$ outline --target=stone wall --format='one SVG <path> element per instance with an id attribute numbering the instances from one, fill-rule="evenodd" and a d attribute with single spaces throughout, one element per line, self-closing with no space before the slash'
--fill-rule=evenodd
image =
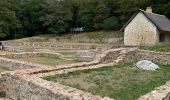
<path id="1" fill-rule="evenodd" d="M 23 48 L 14 46 L 4 45 L 4 48 L 3 49 L 7 51 L 22 52 L 28 51 L 27 52 L 29 51 Z"/>
<path id="2" fill-rule="evenodd" d="M 115 62 L 118 63 L 123 63 L 140 60 L 150 60 L 157 64 L 163 65 L 167 65 L 170 64 L 170 54 L 168 53 L 152 52 L 153 51 L 138 50 L 135 48 L 130 49 L 128 48 L 122 48 L 118 49 L 115 49 L 109 50 L 101 54 L 96 57 L 95 57 L 94 61 L 95 62 L 102 64 L 103 63 L 111 63 Z M 21 61 L 11 60 L 12 59 L 24 58 L 29 57 L 42 56 L 53 57 L 57 57 L 62 58 L 62 55 L 58 53 L 42 52 L 35 52 L 31 53 L 20 53 L 10 54 L 0 55 L 0 57 L 6 57 L 4 58 L 0 58 L 0 66 L 9 67 L 7 68 L 11 70 L 29 68 L 33 68 L 37 66 L 42 66 L 38 64 L 34 64 Z M 88 60 L 87 59 L 93 62 L 92 60 L 94 57 L 90 57 L 85 59 Z M 85 58 L 83 60 L 83 57 L 82 56 L 83 61 Z M 83 54 L 85 54 L 84 52 Z M 87 54 L 89 55 L 89 53 Z M 7 58 L 9 59 L 6 59 Z"/>
<path id="3" fill-rule="evenodd" d="M 152 25 L 152 22 L 145 17 L 142 12 L 139 12 L 136 16 L 128 25 L 125 29 L 124 40 L 124 44 L 130 46 L 134 46 L 149 45 L 155 45 L 158 41 L 159 40 L 158 37 L 158 32 L 156 27 L 153 23 Z"/>
<path id="4" fill-rule="evenodd" d="M 49 67 L 49 68 L 53 66 L 48 66 L 44 65 L 31 63 L 27 62 L 14 60 L 5 58 L 1 58 L 0 56 L 0 66 L 4 66 L 3 67 L 8 69 L 9 70 L 13 71 L 14 70 L 28 69 L 35 68 L 44 68 Z"/>
<path id="5" fill-rule="evenodd" d="M 162 33 L 165 35 L 165 41 L 161 43 L 170 43 L 170 34 L 169 34 L 165 32 L 166 33 Z"/>
<path id="6" fill-rule="evenodd" d="M 170 64 L 170 54 L 166 53 L 152 52 L 148 51 L 138 50 L 135 48 L 118 48 L 120 49 L 115 49 L 109 50 L 99 55 L 91 62 L 82 63 L 78 64 L 73 64 L 65 66 L 59 66 L 56 68 L 53 67 L 34 64 L 17 61 L 5 58 L 0 58 L 0 66 L 5 65 L 9 67 L 9 69 L 13 70 L 18 69 L 25 69 L 23 70 L 19 70 L 11 72 L 0 74 L 0 90 L 2 90 L 6 92 L 8 97 L 14 99 L 15 99 L 19 96 L 21 99 L 26 100 L 57 100 L 89 100 L 112 100 L 109 98 L 102 98 L 98 96 L 95 96 L 89 93 L 84 92 L 70 87 L 59 84 L 60 83 L 49 82 L 42 79 L 43 76 L 50 75 L 61 74 L 71 72 L 78 70 L 92 69 L 99 68 L 106 66 L 112 66 L 117 64 L 122 63 L 128 62 L 136 60 L 142 60 L 146 59 L 151 60 L 159 64 Z M 157 89 L 153 92 L 149 93 L 144 96 L 141 97 L 140 100 L 156 100 L 153 98 L 161 98 L 157 100 L 167 99 L 169 99 L 170 87 L 170 82 L 166 82 L 168 83 Z M 15 58 L 19 57 L 20 56 L 16 56 L 13 55 L 11 56 Z M 10 55 L 6 57 L 11 58 Z M 29 56 L 33 56 L 32 54 Z"/>
<path id="7" fill-rule="evenodd" d="M 96 59 L 100 60 L 99 61 L 99 63 L 111 63 L 117 61 L 119 61 L 119 63 L 123 63 L 135 61 L 144 60 L 149 60 L 157 64 L 162 65 L 170 65 L 170 53 L 157 52 L 144 50 L 140 50 L 136 48 L 121 48 L 119 49 L 115 49 L 109 50 L 102 54 L 97 56 Z"/>
<path id="8" fill-rule="evenodd" d="M 62 59 L 62 55 L 58 53 L 42 52 L 24 52 L 26 53 L 21 53 L 5 54 L 0 54 L 0 66 L 1 66 L 8 69 L 9 70 L 13 71 L 14 70 L 28 69 L 35 68 L 43 68 L 50 67 L 48 68 L 52 67 L 52 66 L 37 64 L 34 63 L 21 61 L 15 60 L 16 59 L 28 58 L 33 57 L 41 56 L 52 57 L 56 57 L 60 58 L 61 57 Z"/>
<path id="9" fill-rule="evenodd" d="M 34 64 L 36 65 L 33 67 L 31 64 L 12 60 L 4 58 L 1 58 L 0 63 L 0 64 L 4 65 L 11 66 L 11 70 L 12 68 L 14 69 L 12 70 L 21 68 L 26 69 L 27 67 L 31 68 L 31 67 L 35 69 L 24 70 L 22 72 L 22 70 L 6 73 L 5 73 L 2 75 L 1 76 L 0 89 L 6 92 L 7 97 L 14 99 L 15 99 L 18 97 L 22 98 L 20 99 L 31 100 L 38 100 L 36 99 L 45 100 L 57 100 L 55 99 L 61 100 L 65 99 L 66 100 L 112 100 L 112 99 L 105 97 L 107 98 L 102 98 L 98 96 L 95 96 L 89 93 L 84 92 L 70 87 L 64 86 L 60 84 L 46 81 L 40 78 L 43 77 L 40 75 L 46 75 L 46 73 L 55 72 L 52 74 L 56 74 L 58 73 L 54 71 L 59 71 L 59 74 L 77 70 L 91 69 L 114 65 L 114 63 L 108 64 L 99 64 L 100 60 L 101 62 L 102 56 L 99 57 L 99 58 L 91 62 L 78 64 L 74 64 L 66 66 L 61 66 L 57 68 L 51 68 L 44 66 L 45 67 Z M 123 49 L 119 49 L 115 50 L 110 50 L 110 51 L 105 54 L 107 54 L 111 52 L 114 54 L 114 52 L 120 51 Z M 11 56 L 14 57 L 14 56 L 15 55 Z M 30 70 L 32 71 L 30 72 L 29 70 Z"/>
<path id="10" fill-rule="evenodd" d="M 36 69 L 24 70 L 16 71 L 8 73 L 5 73 L 1 75 L 0 86 L 0 90 L 3 90 L 8 98 L 16 99 L 16 98 L 20 97 L 21 100 L 114 100 L 107 97 L 103 98 L 99 96 L 91 95 L 93 94 L 89 93 L 67 86 L 61 85 L 61 84 L 48 81 L 42 79 L 42 77 L 48 74 L 49 75 L 47 72 L 51 72 L 49 68 L 39 69 L 38 67 L 37 69 L 35 68 Z M 64 69 L 53 71 L 53 74 L 61 74 L 78 70 L 92 69 L 99 68 L 101 67 L 115 65 L 113 64 L 103 64 L 99 65 L 90 66 L 82 67 L 77 67 L 77 65 L 74 65 L 74 67 L 67 67 Z"/>
<path id="11" fill-rule="evenodd" d="M 157 64 L 164 65 L 170 65 L 170 53 L 155 52 L 151 51 L 139 50 L 137 51 L 135 57 L 136 55 L 137 60 L 148 60 L 152 61 Z"/>
<path id="12" fill-rule="evenodd" d="M 102 48 L 99 46 L 94 44 L 93 46 L 93 44 L 91 45 L 75 44 L 76 45 L 72 44 L 69 45 L 65 44 L 60 43 L 62 44 L 51 42 L 52 43 L 48 42 L 50 43 L 46 42 L 48 43 L 38 42 L 19 42 L 11 41 L 7 41 L 3 43 L 5 48 L 5 50 L 14 51 L 28 51 L 35 50 L 35 48 L 38 49 L 48 49 L 46 48 L 55 49 L 60 49 L 75 50 L 89 50 L 93 49 Z M 17 46 L 19 47 L 23 47 L 21 48 L 17 48 Z M 109 49 L 111 48 L 109 47 L 107 48 Z M 106 49 L 107 47 L 107 46 L 105 47 Z"/>
<path id="13" fill-rule="evenodd" d="M 9 58 L 10 59 L 14 59 L 27 58 L 41 56 L 50 57 L 54 57 L 58 58 L 62 56 L 62 55 L 58 53 L 44 52 L 22 52 L 24 53 L 20 53 L 6 54 L 0 54 L 0 57 Z"/>
<path id="14" fill-rule="evenodd" d="M 20 77 L 15 76 L 8 74 L 4 75 L 6 76 L 2 76 L 5 78 L 3 82 L 1 82 L 1 86 L 3 86 L 3 90 L 5 91 L 7 96 L 10 98 L 14 99 L 15 100 L 19 99 L 22 100 L 69 100 L 68 96 L 61 94 L 57 92 L 52 91 L 47 88 L 35 84 L 28 79 L 29 80 L 26 80 Z"/>
<path id="15" fill-rule="evenodd" d="M 76 60 L 80 61 L 84 61 L 87 62 L 91 61 L 96 57 L 96 53 L 98 52 L 95 51 L 78 51 L 80 52 L 76 52 L 75 56 Z"/>
<path id="16" fill-rule="evenodd" d="M 140 97 L 139 100 L 170 100 L 170 82 L 169 80 L 166 84 L 157 88 L 151 92 L 146 94 L 146 95 Z"/>
<path id="17" fill-rule="evenodd" d="M 135 57 L 137 49 L 138 48 L 117 48 L 119 49 L 115 49 L 109 50 L 100 55 L 99 55 L 95 58 L 99 60 L 99 63 L 114 63 L 112 62 L 119 63 L 125 63 L 131 61 L 133 61 Z"/>

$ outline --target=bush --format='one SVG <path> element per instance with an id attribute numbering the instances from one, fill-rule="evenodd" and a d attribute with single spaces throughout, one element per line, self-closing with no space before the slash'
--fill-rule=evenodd
<path id="1" fill-rule="evenodd" d="M 106 19 L 103 21 L 103 30 L 109 31 L 114 30 L 114 31 L 119 29 L 120 25 L 119 24 L 119 19 L 115 17 L 111 17 Z"/>
<path id="2" fill-rule="evenodd" d="M 98 40 L 99 43 L 103 43 L 103 39 L 105 39 L 107 35 L 105 32 L 92 32 L 94 33 L 89 33 L 88 36 L 89 39 L 94 40 Z"/>

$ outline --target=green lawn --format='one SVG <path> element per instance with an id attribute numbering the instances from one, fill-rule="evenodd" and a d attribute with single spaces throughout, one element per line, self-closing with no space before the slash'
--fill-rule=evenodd
<path id="1" fill-rule="evenodd" d="M 170 65 L 160 67 L 162 68 L 156 71 L 148 71 L 140 70 L 134 67 L 133 68 L 133 63 L 129 63 L 125 64 L 107 67 L 91 70 L 78 71 L 66 74 L 61 75 L 49 76 L 44 77 L 43 79 L 50 81 L 58 82 L 64 85 L 70 86 L 85 91 L 89 92 L 95 95 L 106 96 L 113 98 L 117 100 L 137 100 L 140 96 L 144 95 L 149 92 L 151 92 L 155 88 L 160 86 L 166 83 L 166 81 L 170 80 L 170 72 L 169 74 L 170 69 Z"/>
<path id="2" fill-rule="evenodd" d="M 140 49 L 152 51 L 163 52 L 170 52 L 170 45 L 157 45 L 159 46 L 147 47 L 141 47 Z"/>
<path id="3" fill-rule="evenodd" d="M 41 64 L 54 66 L 57 65 L 63 65 L 68 64 L 79 63 L 79 61 L 73 60 L 66 60 L 55 57 L 51 57 L 39 56 L 40 57 L 36 56 L 38 57 L 25 58 L 17 59 L 18 60 L 29 62 Z"/>
<path id="4" fill-rule="evenodd" d="M 7 69 L 3 67 L 0 67 L 0 73 L 6 71 L 7 71 Z"/>

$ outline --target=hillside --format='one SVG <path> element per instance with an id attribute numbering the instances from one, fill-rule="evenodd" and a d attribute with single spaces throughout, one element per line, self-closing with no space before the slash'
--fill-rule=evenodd
<path id="1" fill-rule="evenodd" d="M 123 33 L 119 32 L 106 32 L 100 31 L 98 32 L 92 32 L 84 33 L 74 34 L 70 34 L 60 35 L 62 36 L 52 34 L 42 35 L 26 38 L 18 39 L 12 41 L 19 42 L 53 42 L 70 43 L 90 43 L 103 44 L 122 45 L 123 43 Z"/>
<path id="2" fill-rule="evenodd" d="M 166 16 L 170 19 L 170 4 L 169 0 L 1 0 L 0 3 L 1 8 L 0 9 L 0 39 L 12 39 L 32 36 L 46 34 L 54 34 L 63 35 L 63 33 L 66 33 L 73 28 L 82 27 L 84 28 L 86 32 L 102 31 L 116 31 L 121 29 L 121 28 L 131 17 L 136 12 L 140 9 L 146 10 L 146 7 L 152 6 L 154 13 L 161 14 Z"/>
<path id="3" fill-rule="evenodd" d="M 78 50 L 106 50 L 112 48 L 114 48 L 118 46 L 122 46 L 123 44 L 123 33 L 117 32 L 103 32 L 102 31 L 98 32 L 83 33 L 77 34 L 66 34 L 61 36 L 53 35 L 54 34 L 43 35 L 26 38 L 12 40 L 4 41 L 4 45 L 6 50 L 14 51 L 21 52 L 19 51 L 24 51 L 26 52 L 43 50 L 58 52 L 64 52 L 65 50 L 71 52 L 69 51 L 74 52 Z"/>

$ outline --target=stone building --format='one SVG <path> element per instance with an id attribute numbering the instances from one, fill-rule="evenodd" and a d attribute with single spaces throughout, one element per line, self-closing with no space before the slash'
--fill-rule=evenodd
<path id="1" fill-rule="evenodd" d="M 124 26 L 122 29 L 123 31 L 124 29 L 124 44 L 128 46 L 140 46 L 155 45 L 159 44 L 170 43 L 170 21 L 166 16 L 153 13 L 152 12 L 152 8 L 150 7 L 148 7 L 146 11 L 142 10 L 140 10 L 135 14 L 132 17 Z"/>

